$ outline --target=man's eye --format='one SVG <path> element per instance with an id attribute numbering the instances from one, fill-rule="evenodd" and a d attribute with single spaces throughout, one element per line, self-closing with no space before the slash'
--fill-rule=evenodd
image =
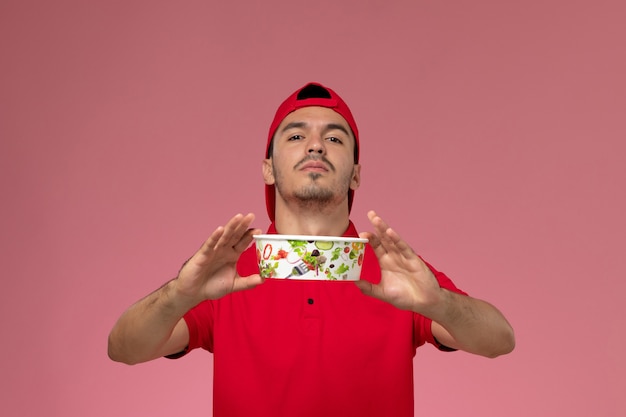
<path id="1" fill-rule="evenodd" d="M 327 140 L 329 140 L 329 141 L 341 144 L 342 142 L 342 140 L 336 137 L 328 137 Z"/>
<path id="2" fill-rule="evenodd" d="M 290 136 L 288 140 L 290 141 L 295 140 L 299 140 L 303 138 L 303 136 L 301 135 L 296 135 L 298 134 Z"/>

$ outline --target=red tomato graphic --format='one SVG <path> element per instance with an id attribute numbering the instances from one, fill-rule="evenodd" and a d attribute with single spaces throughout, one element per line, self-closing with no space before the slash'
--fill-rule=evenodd
<path id="1" fill-rule="evenodd" d="M 268 260 L 271 255 L 272 251 L 272 247 L 271 244 L 266 244 L 263 250 L 263 258 L 264 260 Z"/>

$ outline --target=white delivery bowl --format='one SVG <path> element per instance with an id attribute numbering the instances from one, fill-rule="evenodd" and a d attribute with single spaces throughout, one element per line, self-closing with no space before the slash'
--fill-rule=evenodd
<path id="1" fill-rule="evenodd" d="M 260 275 L 265 278 L 291 279 L 298 280 L 319 280 L 332 281 L 341 280 L 354 281 L 359 280 L 367 239 L 343 237 L 267 234 L 265 235 L 255 235 L 257 260 L 259 265 Z"/>

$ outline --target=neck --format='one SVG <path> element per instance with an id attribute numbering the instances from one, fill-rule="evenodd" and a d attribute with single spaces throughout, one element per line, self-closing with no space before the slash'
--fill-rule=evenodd
<path id="1" fill-rule="evenodd" d="M 332 208 L 314 209 L 291 207 L 279 203 L 278 198 L 275 210 L 275 226 L 278 233 L 283 234 L 309 235 L 324 236 L 342 236 L 349 226 L 349 214 L 347 203 Z"/>

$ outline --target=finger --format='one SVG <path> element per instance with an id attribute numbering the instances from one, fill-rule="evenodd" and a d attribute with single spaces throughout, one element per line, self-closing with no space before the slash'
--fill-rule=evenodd
<path id="1" fill-rule="evenodd" d="M 374 233 L 370 233 L 372 240 L 377 246 L 381 243 L 380 240 L 381 237 L 384 233 L 384 227 L 385 225 L 381 218 L 377 215 L 375 211 L 371 210 L 367 214 L 368 218 L 370 222 L 374 228 Z"/>
<path id="2" fill-rule="evenodd" d="M 237 226 L 235 232 L 235 236 L 236 236 L 240 239 L 244 236 L 249 233 L 250 229 L 250 225 L 251 225 L 255 218 L 255 215 L 253 213 L 249 213 L 242 217 L 242 218 L 240 222 Z"/>
<path id="3" fill-rule="evenodd" d="M 375 211 L 372 210 L 367 213 L 368 218 L 370 222 L 374 227 L 378 235 L 379 234 L 384 233 L 384 229 L 385 230 L 387 226 L 385 222 L 383 220 Z"/>
<path id="4" fill-rule="evenodd" d="M 367 239 L 369 244 L 374 245 L 376 245 L 378 240 L 378 239 L 375 234 L 366 231 L 364 232 L 359 233 L 359 237 L 365 239 Z"/>
<path id="5" fill-rule="evenodd" d="M 413 258 L 417 256 L 413 250 L 400 236 L 397 232 L 393 229 L 378 215 L 373 210 L 367 213 L 370 221 L 378 231 L 381 249 L 377 252 L 380 253 L 384 250 L 385 253 L 397 253 L 408 259 Z"/>
<path id="6" fill-rule="evenodd" d="M 371 297 L 379 299 L 385 301 L 384 297 L 384 293 L 380 284 L 377 285 L 365 280 L 359 280 L 355 281 L 355 285 L 360 289 L 363 294 Z"/>
<path id="7" fill-rule="evenodd" d="M 381 244 L 380 240 L 377 235 L 374 234 L 369 232 L 364 232 L 360 234 L 360 236 L 367 239 L 370 246 L 374 251 L 377 257 L 379 258 L 386 253 L 385 249 Z"/>
<path id="8" fill-rule="evenodd" d="M 249 215 L 244 216 L 241 223 L 237 227 L 237 229 L 234 233 L 232 241 L 235 243 L 232 246 L 232 248 L 239 253 L 243 252 L 250 244 L 253 238 L 253 234 L 260 234 L 262 230 L 255 228 L 251 228 L 249 227 L 255 217 L 252 213 L 247 214 Z"/>
<path id="9" fill-rule="evenodd" d="M 204 252 L 209 251 L 214 249 L 223 235 L 225 231 L 224 227 L 219 225 L 204 243 L 201 249 Z"/>
<path id="10" fill-rule="evenodd" d="M 232 248 L 238 253 L 240 253 L 247 249 L 253 239 L 253 235 L 262 233 L 261 229 L 253 229 L 251 228 L 246 231 L 242 237 Z"/>
<path id="11" fill-rule="evenodd" d="M 221 247 L 232 247 L 237 244 L 240 238 L 236 240 L 233 236 L 237 234 L 238 226 L 242 223 L 246 225 L 241 228 L 245 234 L 248 226 L 254 218 L 254 214 L 250 213 L 245 216 L 238 214 L 236 215 L 227 222 L 225 226 L 218 226 L 211 235 L 205 242 L 201 248 L 203 252 L 215 250 Z"/>
<path id="12" fill-rule="evenodd" d="M 386 231 L 390 228 L 388 224 L 377 214 L 373 211 L 369 211 L 368 214 L 369 219 L 371 223 L 374 227 L 378 236 L 381 240 L 386 238 Z"/>
<path id="13" fill-rule="evenodd" d="M 371 296 L 373 289 L 373 285 L 371 282 L 364 280 L 356 280 L 358 281 L 354 281 L 356 286 L 358 287 L 361 292 L 365 295 Z"/>
<path id="14" fill-rule="evenodd" d="M 374 227 L 376 231 L 377 240 L 381 248 L 379 250 L 387 252 L 395 250 L 394 246 L 394 242 L 387 233 L 390 229 L 389 225 L 378 215 L 373 210 L 367 213 L 371 223 Z"/>
<path id="15" fill-rule="evenodd" d="M 250 213 L 246 215 L 238 214 L 231 218 L 224 227 L 225 231 L 222 237 L 218 243 L 219 247 L 234 247 L 246 232 L 254 219 L 254 214 Z"/>
<path id="16" fill-rule="evenodd" d="M 396 231 L 390 228 L 386 230 L 386 234 L 389 238 L 389 239 L 393 244 L 394 249 L 398 251 L 402 256 L 409 259 L 416 257 L 418 257 L 414 251 L 408 243 L 404 241 Z"/>
<path id="17" fill-rule="evenodd" d="M 233 285 L 233 292 L 238 291 L 249 289 L 253 288 L 263 283 L 264 279 L 258 274 L 255 274 L 245 277 L 236 276 Z"/>

